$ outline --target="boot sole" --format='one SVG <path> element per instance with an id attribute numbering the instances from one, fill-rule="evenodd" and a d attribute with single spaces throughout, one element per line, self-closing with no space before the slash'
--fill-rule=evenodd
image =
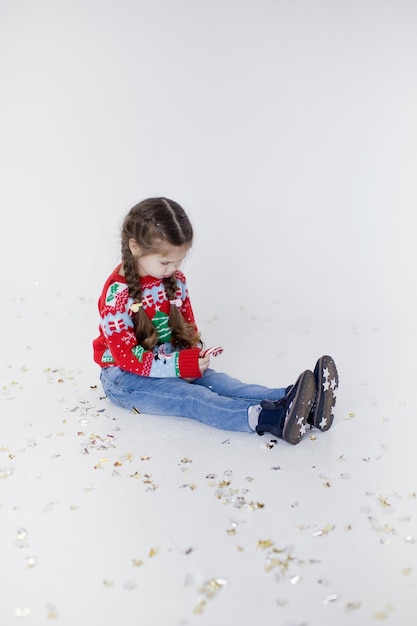
<path id="1" fill-rule="evenodd" d="M 334 360 L 329 356 L 325 355 L 318 360 L 314 372 L 317 389 L 316 405 L 313 411 L 312 418 L 308 420 L 313 426 L 323 431 L 328 430 L 332 425 L 334 417 L 333 411 L 336 401 L 336 397 L 339 381 L 337 369 Z"/>
<path id="2" fill-rule="evenodd" d="M 316 387 L 315 376 L 310 370 L 306 370 L 298 379 L 296 383 L 297 389 L 294 397 L 288 409 L 282 432 L 282 438 L 289 443 L 293 445 L 298 444 L 302 437 L 306 432 L 307 419 L 312 408 L 316 394 Z"/>

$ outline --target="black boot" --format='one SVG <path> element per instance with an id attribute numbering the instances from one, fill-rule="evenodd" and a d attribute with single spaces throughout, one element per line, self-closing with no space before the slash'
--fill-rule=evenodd
<path id="1" fill-rule="evenodd" d="M 305 432 L 307 420 L 316 395 L 316 389 L 315 378 L 313 374 L 309 369 L 302 373 L 294 384 L 287 388 L 285 397 L 280 400 L 274 402 L 266 400 L 261 402 L 262 409 L 260 412 L 256 432 L 261 435 L 268 432 L 294 445 L 298 443 Z"/>
<path id="2" fill-rule="evenodd" d="M 330 356 L 324 355 L 317 362 L 314 371 L 315 380 L 317 389 L 317 395 L 308 419 L 308 423 L 323 431 L 327 430 L 331 427 L 334 417 L 333 412 L 336 401 L 336 397 L 339 381 L 338 374 L 334 360 Z"/>

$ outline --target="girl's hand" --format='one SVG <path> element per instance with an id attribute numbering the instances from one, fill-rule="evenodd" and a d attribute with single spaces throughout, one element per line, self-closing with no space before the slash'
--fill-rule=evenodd
<path id="1" fill-rule="evenodd" d="M 206 356 L 202 356 L 198 359 L 198 363 L 201 374 L 203 375 L 204 373 L 208 368 L 210 364 L 210 357 L 211 356 L 207 355 Z"/>

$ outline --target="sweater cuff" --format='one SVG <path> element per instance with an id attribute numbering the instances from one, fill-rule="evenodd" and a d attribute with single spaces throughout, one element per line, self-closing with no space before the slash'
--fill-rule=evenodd
<path id="1" fill-rule="evenodd" d="M 193 348 L 189 349 L 184 349 L 179 352 L 179 374 L 181 378 L 198 378 L 202 376 L 201 372 L 198 365 L 198 361 L 200 353 L 200 348 Z"/>

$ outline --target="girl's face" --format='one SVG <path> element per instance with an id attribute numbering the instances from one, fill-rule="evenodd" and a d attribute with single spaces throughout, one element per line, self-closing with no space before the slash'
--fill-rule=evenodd
<path id="1" fill-rule="evenodd" d="M 189 244 L 178 246 L 174 246 L 166 242 L 162 241 L 159 246 L 157 251 L 152 253 L 142 254 L 140 248 L 134 239 L 131 239 L 129 243 L 131 251 L 135 259 L 137 272 L 139 276 L 151 276 L 160 279 L 166 278 L 172 275 L 180 266 L 190 248 Z"/>

